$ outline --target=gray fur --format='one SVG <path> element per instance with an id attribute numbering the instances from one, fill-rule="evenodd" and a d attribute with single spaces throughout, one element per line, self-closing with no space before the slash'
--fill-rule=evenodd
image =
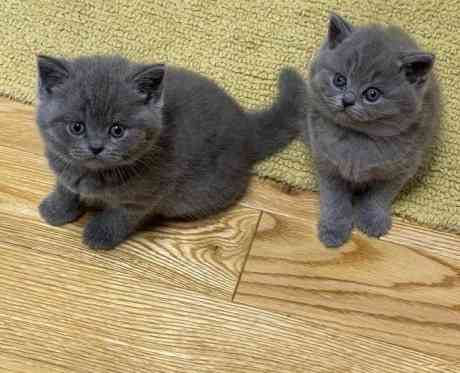
<path id="1" fill-rule="evenodd" d="M 432 68 L 435 56 L 420 50 L 415 41 L 397 27 L 373 25 L 356 28 L 340 17 L 333 14 L 330 20 L 328 36 L 312 63 L 308 88 L 307 120 L 303 128 L 305 142 L 311 146 L 320 181 L 320 209 L 319 238 L 327 247 L 339 247 L 349 239 L 353 225 L 370 236 L 378 237 L 387 233 L 391 227 L 391 205 L 395 197 L 420 166 L 427 148 L 431 144 L 439 122 L 439 90 Z M 369 88 L 377 88 L 382 95 L 374 102 L 368 100 L 375 97 L 375 91 Z M 343 76 L 347 82 L 343 86 Z"/>
<path id="2" fill-rule="evenodd" d="M 40 214 L 51 225 L 61 225 L 75 220 L 90 207 L 99 208 L 85 228 L 83 241 L 92 248 L 112 248 L 123 241 L 151 216 L 160 216 L 166 218 L 200 218 L 227 208 L 238 200 L 246 190 L 251 167 L 256 162 L 280 150 L 297 134 L 297 121 L 301 118 L 306 94 L 302 77 L 292 70 L 286 69 L 281 73 L 279 84 L 280 96 L 271 108 L 257 113 L 247 113 L 222 89 L 213 82 L 198 74 L 171 66 L 134 64 L 120 57 L 86 57 L 70 60 L 39 56 L 38 61 L 39 80 L 37 122 L 44 141 L 50 166 L 57 176 L 56 189 L 40 204 Z M 114 124 L 126 129 L 121 138 L 113 137 L 121 131 Z M 79 134 L 81 123 L 85 125 L 85 133 Z"/>

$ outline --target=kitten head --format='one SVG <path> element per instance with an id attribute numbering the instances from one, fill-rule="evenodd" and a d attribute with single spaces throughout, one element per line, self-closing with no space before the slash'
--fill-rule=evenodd
<path id="1" fill-rule="evenodd" d="M 79 167 L 93 169 L 104 169 L 130 164 L 142 157 L 157 140 L 162 128 L 163 79 L 165 74 L 165 66 L 160 64 L 156 65 L 135 65 L 120 57 L 89 57 L 67 60 L 38 55 L 38 96 L 37 121 L 48 150 L 66 162 Z"/>
<path id="2" fill-rule="evenodd" d="M 330 19 L 327 38 L 312 64 L 310 81 L 313 94 L 314 105 L 326 116 L 339 125 L 374 136 L 391 136 L 405 131 L 416 119 L 421 109 L 426 89 L 429 84 L 434 58 L 432 54 L 420 51 L 415 42 L 401 30 L 393 26 L 385 27 L 374 25 L 356 28 L 339 16 L 333 14 Z"/>

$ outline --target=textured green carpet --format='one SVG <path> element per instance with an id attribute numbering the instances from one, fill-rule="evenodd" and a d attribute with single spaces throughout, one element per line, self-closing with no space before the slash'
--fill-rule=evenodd
<path id="1" fill-rule="evenodd" d="M 261 0 L 230 1 L 226 0 L 179 1 L 169 0 L 135 1 L 130 0 L 112 1 L 83 0 L 74 2 L 66 0 L 40 1 L 4 0 L 0 6 L 1 43 L 0 56 L 0 93 L 25 102 L 33 102 L 35 79 L 35 54 L 39 52 L 69 56 L 98 53 L 120 53 L 132 59 L 144 61 L 162 61 L 182 65 L 204 73 L 216 80 L 247 107 L 254 108 L 269 103 L 275 92 L 275 82 L 279 69 L 286 63 L 302 69 L 308 62 L 324 35 L 329 11 L 334 10 L 358 24 L 372 21 L 397 23 L 415 34 L 420 43 L 437 54 L 437 68 L 444 88 L 445 106 L 442 130 L 438 144 L 433 151 L 434 160 L 395 204 L 395 210 L 398 215 L 432 226 L 453 231 L 460 231 L 460 111 L 460 38 L 458 28 L 459 3 L 452 1 L 416 1 L 404 3 L 400 1 L 347 1 L 317 0 L 309 1 L 275 0 L 271 1 Z M 257 166 L 256 173 L 302 188 L 315 189 L 316 181 L 309 154 L 300 142 L 296 142 L 279 155 Z"/>

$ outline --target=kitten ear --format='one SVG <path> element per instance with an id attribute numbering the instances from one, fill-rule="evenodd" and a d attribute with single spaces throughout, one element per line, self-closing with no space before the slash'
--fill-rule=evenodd
<path id="1" fill-rule="evenodd" d="M 63 83 L 67 79 L 69 75 L 69 71 L 65 60 L 47 56 L 43 55 L 37 55 L 37 64 L 39 83 L 39 89 L 42 89 L 49 93 L 51 93 L 54 87 Z"/>
<path id="2" fill-rule="evenodd" d="M 331 13 L 330 17 L 328 35 L 328 42 L 331 49 L 333 49 L 349 36 L 353 31 L 353 26 L 345 20 L 345 19 L 334 13 Z"/>
<path id="3" fill-rule="evenodd" d="M 426 77 L 431 70 L 434 64 L 435 58 L 434 54 L 421 52 L 416 52 L 405 55 L 401 59 L 401 68 L 404 72 L 407 78 L 410 83 L 423 83 L 426 79 Z"/>
<path id="4" fill-rule="evenodd" d="M 146 102 L 152 101 L 157 103 L 161 100 L 162 96 L 163 88 L 163 82 L 166 70 L 165 64 L 154 64 L 152 65 L 144 65 L 140 67 L 134 75 L 133 80 L 137 89 L 139 93 L 143 94 L 146 98 Z"/>

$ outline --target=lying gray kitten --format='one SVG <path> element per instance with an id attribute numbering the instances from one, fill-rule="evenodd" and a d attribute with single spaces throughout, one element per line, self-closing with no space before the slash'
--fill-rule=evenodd
<path id="1" fill-rule="evenodd" d="M 349 239 L 353 225 L 368 235 L 378 237 L 387 233 L 391 227 L 391 205 L 394 198 L 419 167 L 425 151 L 433 139 L 439 120 L 439 97 L 438 86 L 432 72 L 434 56 L 420 50 L 415 42 L 401 30 L 393 26 L 387 27 L 375 25 L 356 28 L 337 15 L 331 15 L 328 35 L 312 64 L 308 86 L 309 104 L 304 133 L 305 142 L 311 146 L 320 181 L 320 209 L 319 238 L 327 247 L 339 247 Z"/>
<path id="2" fill-rule="evenodd" d="M 122 242 L 144 222 L 148 216 L 161 216 L 167 218 L 200 218 L 226 208 L 238 200 L 246 190 L 251 166 L 256 162 L 276 152 L 286 145 L 296 134 L 306 95 L 301 76 L 289 68 L 283 71 L 279 80 L 280 97 L 270 109 L 253 113 L 244 112 L 238 104 L 213 82 L 193 72 L 160 64 L 146 65 L 132 63 L 120 57 L 87 57 L 70 60 L 38 56 L 39 79 L 37 120 L 46 148 L 46 153 L 50 166 L 57 177 L 56 188 L 40 205 L 40 214 L 50 225 L 61 225 L 74 221 L 82 215 L 87 207 L 98 206 L 98 210 L 85 227 L 84 243 L 93 248 L 112 248 Z"/>

